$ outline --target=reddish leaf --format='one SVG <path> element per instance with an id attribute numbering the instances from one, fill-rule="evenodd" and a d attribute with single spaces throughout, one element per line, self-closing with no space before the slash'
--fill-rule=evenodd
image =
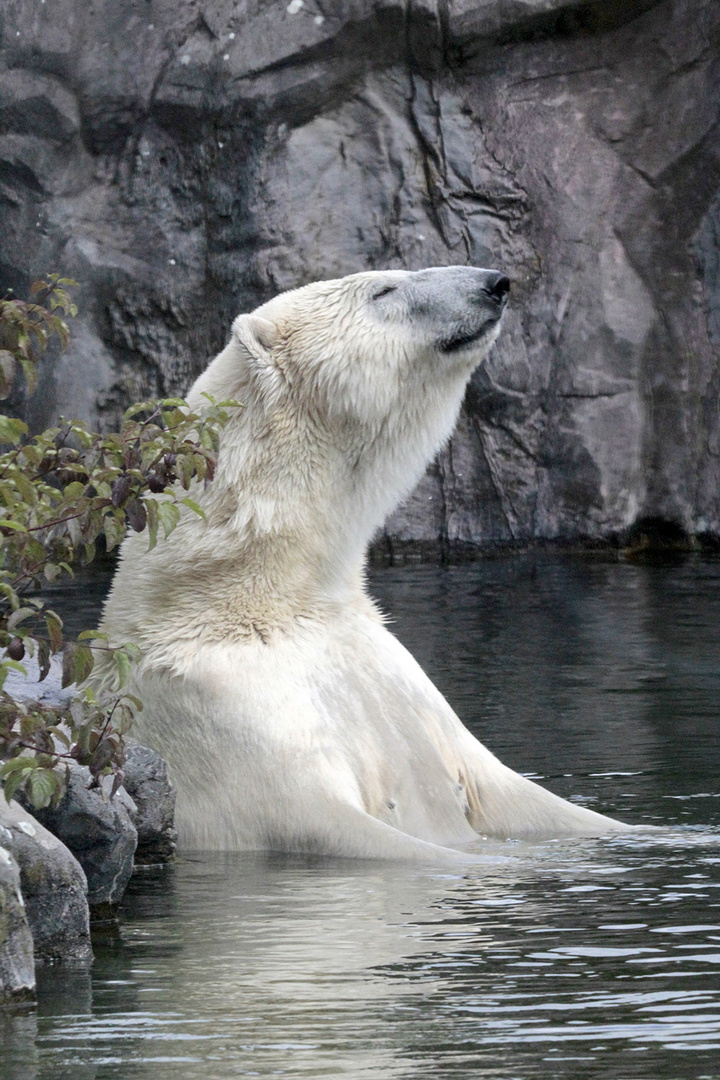
<path id="1" fill-rule="evenodd" d="M 129 501 L 125 508 L 126 519 L 131 528 L 136 532 L 140 532 L 145 528 L 147 521 L 147 512 L 144 504 L 141 500 L 136 498 Z"/>
<path id="2" fill-rule="evenodd" d="M 118 508 L 124 504 L 128 497 L 130 490 L 131 482 L 130 478 L 127 474 L 123 474 L 115 479 L 111 485 L 111 499 L 113 507 Z"/>

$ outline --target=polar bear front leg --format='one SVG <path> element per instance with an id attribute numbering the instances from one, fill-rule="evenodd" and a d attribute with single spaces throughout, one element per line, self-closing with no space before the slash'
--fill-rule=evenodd
<path id="1" fill-rule="evenodd" d="M 509 838 L 539 841 L 577 836 L 598 837 L 618 832 L 633 832 L 637 827 L 573 804 L 550 792 L 504 765 L 466 730 L 462 748 L 463 763 L 460 780 L 465 786 L 468 803 L 468 821 L 479 834 L 500 839 Z"/>
<path id="2" fill-rule="evenodd" d="M 328 800 L 326 807 L 322 808 L 322 800 L 318 800 L 312 812 L 307 815 L 302 828 L 294 835 L 281 830 L 275 843 L 270 833 L 263 847 L 268 850 L 293 851 L 343 857 L 417 862 L 429 865 L 442 865 L 486 862 L 485 858 L 471 852 L 446 847 L 419 839 L 401 831 L 372 816 L 356 806 L 336 800 Z"/>

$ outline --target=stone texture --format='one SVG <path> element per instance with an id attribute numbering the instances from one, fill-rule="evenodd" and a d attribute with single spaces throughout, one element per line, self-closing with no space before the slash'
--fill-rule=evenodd
<path id="1" fill-rule="evenodd" d="M 306 0 L 300 7 L 273 0 L 54 0 L 6 0 L 0 19 L 0 284 L 20 287 L 38 272 L 59 269 L 82 282 L 74 343 L 63 357 L 48 365 L 29 415 L 39 425 L 63 410 L 109 426 L 126 403 L 149 394 L 181 392 L 223 342 L 233 316 L 287 287 L 367 268 L 470 263 L 502 267 L 515 283 L 506 329 L 486 367 L 473 381 L 457 433 L 409 501 L 391 520 L 378 548 L 393 555 L 473 552 L 485 544 L 608 538 L 648 518 L 665 520 L 690 533 L 720 536 L 720 138 L 720 6 L 712 0 L 343 0 L 328 5 Z"/>
<path id="2" fill-rule="evenodd" d="M 121 788 L 111 800 L 99 788 L 89 789 L 90 774 L 86 767 L 72 764 L 67 792 L 57 807 L 47 807 L 34 812 L 39 822 L 70 849 L 87 877 L 88 901 L 92 909 L 105 910 L 113 907 L 119 903 L 132 873 L 134 852 L 137 845 L 137 831 L 131 819 L 136 807 L 126 792 Z"/>
<path id="3" fill-rule="evenodd" d="M 17 864 L 6 847 L 0 845 L 0 1006 L 34 998 L 35 981 L 32 938 L 20 888 L 20 872 Z"/>
<path id="4" fill-rule="evenodd" d="M 42 682 L 38 682 L 39 670 L 37 658 L 25 655 L 22 662 L 27 674 L 14 670 L 9 671 L 4 684 L 5 691 L 16 700 L 25 701 L 37 701 L 47 706 L 60 708 L 70 706 L 77 692 L 74 684 L 67 688 L 62 688 L 62 662 L 60 656 L 51 657 L 50 669 L 46 677 Z"/>
<path id="5" fill-rule="evenodd" d="M 174 816 L 176 796 L 175 790 L 169 780 L 167 765 L 163 758 L 155 751 L 136 743 L 130 743 L 127 748 L 124 770 L 124 786 L 135 806 L 135 810 L 130 813 L 138 835 L 135 857 L 135 865 L 150 865 L 168 862 L 174 856 L 177 836 L 174 826 Z"/>
<path id="6" fill-rule="evenodd" d="M 0 794 L 0 843 L 11 852 L 20 868 L 22 893 L 33 939 L 35 960 L 89 960 L 93 957 L 90 942 L 86 876 L 79 863 L 64 844 L 53 835 L 15 801 L 8 804 Z"/>

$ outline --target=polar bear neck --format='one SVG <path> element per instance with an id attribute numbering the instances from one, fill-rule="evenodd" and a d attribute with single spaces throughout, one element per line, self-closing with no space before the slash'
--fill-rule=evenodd
<path id="1" fill-rule="evenodd" d="M 144 535 L 130 536 L 123 546 L 121 562 L 105 611 L 103 626 L 115 641 L 136 641 L 150 660 L 179 671 L 207 641 L 256 640 L 267 642 L 305 622 L 325 621 L 356 610 L 379 619 L 365 591 L 364 572 L 367 546 L 386 518 L 413 487 L 428 462 L 452 431 L 470 372 L 462 372 L 440 392 L 428 392 L 421 402 L 409 403 L 370 429 L 347 418 L 338 419 L 335 426 L 311 425 L 288 410 L 272 416 L 248 406 L 223 432 L 217 473 L 205 491 L 192 493 L 205 512 L 204 521 L 188 511 L 173 534 L 149 553 Z"/>
<path id="2" fill-rule="evenodd" d="M 234 566 L 232 578 L 243 591 L 256 581 L 266 598 L 269 592 L 284 597 L 293 612 L 349 602 L 355 597 L 363 575 L 367 546 L 389 515 L 416 484 L 422 472 L 454 427 L 469 372 L 463 371 L 442 387 L 400 407 L 372 425 L 347 415 L 313 424 L 307 414 L 282 406 L 269 418 L 249 408 L 240 422 L 224 435 L 218 471 L 205 503 L 214 554 Z"/>

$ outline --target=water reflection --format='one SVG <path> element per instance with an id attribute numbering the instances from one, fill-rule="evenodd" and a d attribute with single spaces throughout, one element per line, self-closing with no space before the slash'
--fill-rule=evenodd
<path id="1" fill-rule="evenodd" d="M 706 821 L 715 812 L 697 800 L 717 792 L 718 732 L 720 713 L 720 561 L 691 557 L 682 562 L 648 565 L 553 556 L 532 555 L 452 568 L 425 567 L 380 571 L 372 584 L 394 619 L 393 629 L 410 648 L 471 729 L 512 768 L 544 777 L 557 794 L 583 796 L 594 808 L 640 820 Z M 685 803 L 663 801 L 663 796 L 685 796 Z"/>
<path id="2" fill-rule="evenodd" d="M 181 858 L 173 869 L 133 878 L 119 936 L 97 942 L 93 973 L 48 968 L 41 972 L 38 1012 L 5 1022 L 0 1062 L 2 1080 L 225 1078 L 244 1076 L 387 1078 L 537 1078 L 606 1077 L 610 1080 L 668 1080 L 720 1076 L 720 843 L 719 816 L 720 564 L 696 559 L 675 567 L 647 567 L 528 557 L 463 567 L 386 570 L 374 574 L 373 588 L 396 617 L 395 627 L 466 720 L 510 765 L 541 774 L 555 790 L 627 819 L 665 823 L 659 833 L 601 841 L 485 845 L 486 866 L 454 873 L 410 866 L 250 854 Z"/>
<path id="3" fill-rule="evenodd" d="M 216 855 L 180 860 L 174 871 L 134 879 L 120 941 L 100 951 L 93 975 L 93 1011 L 49 1010 L 45 981 L 38 1021 L 39 1076 L 186 1077 L 276 1075 L 299 1077 L 574 1076 L 580 1062 L 594 1063 L 592 1075 L 647 1077 L 711 1075 L 720 1040 L 720 895 L 720 847 L 714 835 L 698 831 L 644 840 L 496 846 L 483 873 L 446 874 L 425 869 L 336 860 Z"/>

